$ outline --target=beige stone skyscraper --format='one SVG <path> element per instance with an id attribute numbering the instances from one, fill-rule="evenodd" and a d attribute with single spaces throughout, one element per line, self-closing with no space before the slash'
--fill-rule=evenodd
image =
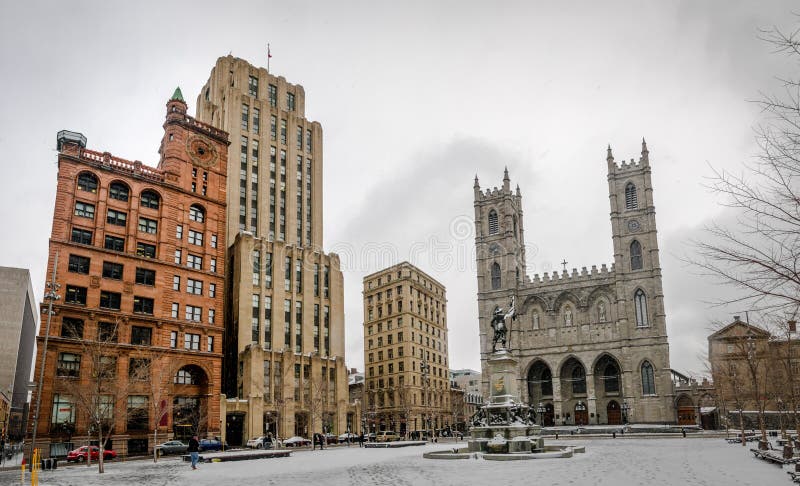
<path id="1" fill-rule="evenodd" d="M 226 357 L 223 365 L 227 397 L 224 404 L 227 440 L 232 446 L 267 432 L 283 437 L 321 432 L 344 433 L 348 427 L 346 409 L 348 396 L 347 373 L 344 363 L 343 280 L 337 255 L 322 252 L 322 126 L 305 118 L 305 94 L 304 89 L 232 55 L 219 58 L 197 100 L 197 118 L 230 132 L 227 222 L 229 272 L 226 278 Z"/>
<path id="2" fill-rule="evenodd" d="M 372 431 L 394 430 L 402 435 L 407 433 L 412 435 L 420 431 L 449 428 L 453 422 L 450 400 L 450 388 L 448 362 L 448 336 L 445 287 L 409 262 L 404 262 L 364 277 L 363 283 L 364 307 L 364 345 L 366 376 L 364 415 L 366 428 Z"/>

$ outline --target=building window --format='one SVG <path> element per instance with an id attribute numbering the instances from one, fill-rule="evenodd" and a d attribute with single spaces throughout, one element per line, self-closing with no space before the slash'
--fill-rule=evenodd
<path id="1" fill-rule="evenodd" d="M 116 343 L 118 340 L 118 328 L 116 324 L 111 322 L 98 322 L 98 340 L 102 343 Z"/>
<path id="2" fill-rule="evenodd" d="M 123 265 L 118 263 L 108 262 L 103 262 L 102 276 L 109 279 L 120 280 L 123 278 Z"/>
<path id="3" fill-rule="evenodd" d="M 637 190 L 635 185 L 630 181 L 625 187 L 625 201 L 626 209 L 630 210 L 638 208 L 638 203 Z"/>
<path id="4" fill-rule="evenodd" d="M 203 208 L 197 205 L 191 205 L 189 209 L 189 218 L 191 221 L 200 222 L 200 223 L 204 222 L 204 212 Z"/>
<path id="5" fill-rule="evenodd" d="M 82 274 L 89 274 L 90 258 L 77 255 L 69 255 L 69 259 L 68 270 L 70 272 Z"/>
<path id="6" fill-rule="evenodd" d="M 119 182 L 113 182 L 109 187 L 109 198 L 117 200 L 127 202 L 129 198 L 129 190 L 127 186 Z"/>
<path id="7" fill-rule="evenodd" d="M 177 275 L 174 275 L 173 278 L 173 290 L 178 291 L 180 291 L 180 285 L 181 277 Z"/>
<path id="8" fill-rule="evenodd" d="M 62 324 L 60 336 L 62 337 L 76 339 L 82 339 L 83 337 L 84 322 L 82 319 L 67 317 L 62 318 Z"/>
<path id="9" fill-rule="evenodd" d="M 78 189 L 89 192 L 93 193 L 97 193 L 98 185 L 98 181 L 97 177 L 90 173 L 85 172 L 78 175 Z"/>
<path id="10" fill-rule="evenodd" d="M 571 377 L 572 381 L 572 390 L 573 394 L 586 394 L 586 377 L 584 369 L 582 366 L 576 366 L 572 371 Z"/>
<path id="11" fill-rule="evenodd" d="M 268 97 L 269 103 L 271 107 L 276 107 L 277 105 L 277 88 L 275 85 L 269 84 L 268 87 Z"/>
<path id="12" fill-rule="evenodd" d="M 208 323 L 210 324 L 214 324 L 215 322 L 215 309 L 209 309 L 208 312 Z"/>
<path id="13" fill-rule="evenodd" d="M 177 346 L 178 332 L 176 331 L 171 331 L 170 334 L 170 348 L 176 348 Z"/>
<path id="14" fill-rule="evenodd" d="M 156 246 L 151 244 L 137 242 L 137 255 L 148 258 L 156 258 Z"/>
<path id="15" fill-rule="evenodd" d="M 295 111 L 295 95 L 292 93 L 287 93 L 287 111 Z"/>
<path id="16" fill-rule="evenodd" d="M 72 398 L 68 396 L 60 394 L 54 394 L 53 403 L 53 409 L 51 417 L 51 424 L 75 424 L 75 404 Z"/>
<path id="17" fill-rule="evenodd" d="M 154 299 L 138 296 L 134 296 L 133 307 L 133 312 L 138 313 L 152 315 L 154 311 Z"/>
<path id="18" fill-rule="evenodd" d="M 655 395 L 656 393 L 654 377 L 654 373 L 652 365 L 646 360 L 642 365 L 641 370 L 643 395 Z"/>
<path id="19" fill-rule="evenodd" d="M 249 106 L 245 104 L 242 105 L 241 114 L 241 128 L 244 132 L 249 130 L 248 121 L 249 123 Z"/>
<path id="20" fill-rule="evenodd" d="M 187 333 L 183 336 L 185 337 L 184 342 L 184 348 L 191 350 L 200 350 L 200 335 L 198 334 Z M 179 373 L 182 371 L 186 372 L 182 369 Z"/>
<path id="21" fill-rule="evenodd" d="M 258 134 L 260 130 L 260 111 L 258 108 L 254 108 L 253 111 L 252 127 L 253 133 Z"/>
<path id="22" fill-rule="evenodd" d="M 488 216 L 488 220 L 489 234 L 492 235 L 498 234 L 499 230 L 498 216 L 497 212 L 493 209 L 491 209 Z"/>
<path id="23" fill-rule="evenodd" d="M 128 374 L 130 381 L 145 381 L 150 380 L 151 360 L 146 358 L 129 358 Z"/>
<path id="24" fill-rule="evenodd" d="M 65 376 L 71 378 L 78 378 L 81 373 L 81 356 L 77 354 L 67 353 L 58 353 L 58 365 L 56 368 L 56 376 Z"/>
<path id="25" fill-rule="evenodd" d="M 644 293 L 640 288 L 635 292 L 634 299 L 635 311 L 636 325 L 640 328 L 649 327 L 649 322 L 648 318 L 647 309 L 646 297 Z"/>
<path id="26" fill-rule="evenodd" d="M 143 207 L 153 209 L 159 209 L 160 203 L 160 198 L 157 193 L 147 190 L 141 193 L 140 201 L 140 205 Z"/>
<path id="27" fill-rule="evenodd" d="M 122 238 L 111 236 L 105 235 L 104 248 L 110 250 L 117 251 L 121 252 L 124 251 L 124 239 Z"/>
<path id="28" fill-rule="evenodd" d="M 199 246 L 203 246 L 203 233 L 201 232 L 196 231 L 192 230 L 189 230 L 188 241 L 191 245 L 192 244 Z"/>
<path id="29" fill-rule="evenodd" d="M 198 280 L 190 279 L 187 279 L 187 284 L 186 288 L 188 293 L 198 295 L 202 295 L 203 282 Z"/>
<path id="30" fill-rule="evenodd" d="M 139 218 L 138 229 L 139 231 L 151 234 L 156 234 L 158 225 L 157 221 L 147 218 L 141 217 Z"/>
<path id="31" fill-rule="evenodd" d="M 330 281 L 329 272 L 329 268 L 326 264 L 323 268 L 323 297 L 327 299 L 328 297 L 329 299 L 329 279 Z"/>
<path id="32" fill-rule="evenodd" d="M 287 141 L 287 122 L 285 119 L 281 119 L 280 126 L 280 139 L 281 143 L 285 145 Z"/>
<path id="33" fill-rule="evenodd" d="M 77 228 L 73 228 L 71 235 L 71 241 L 75 243 L 88 245 L 92 244 L 93 235 L 92 231 Z"/>
<path id="34" fill-rule="evenodd" d="M 209 286 L 209 297 L 214 298 L 216 295 L 216 284 L 214 283 L 210 283 Z"/>
<path id="35" fill-rule="evenodd" d="M 182 250 L 178 249 L 175 250 L 174 259 L 174 263 L 177 264 L 181 264 L 182 260 Z"/>
<path id="36" fill-rule="evenodd" d="M 171 316 L 174 320 L 178 318 L 179 310 L 179 303 L 173 302 L 171 306 Z"/>
<path id="37" fill-rule="evenodd" d="M 216 234 L 212 234 L 211 237 L 211 247 L 213 248 L 217 248 L 217 236 Z"/>
<path id="38" fill-rule="evenodd" d="M 212 336 L 207 336 L 207 352 L 213 352 L 214 344 L 214 337 Z"/>
<path id="39" fill-rule="evenodd" d="M 216 258 L 211 258 L 210 263 L 210 269 L 209 267 L 210 272 L 215 273 L 216 273 L 217 269 L 217 262 Z"/>
<path id="40" fill-rule="evenodd" d="M 631 270 L 637 270 L 642 269 L 643 265 L 641 244 L 637 240 L 633 240 L 630 246 Z"/>
<path id="41" fill-rule="evenodd" d="M 249 76 L 248 85 L 248 91 L 249 95 L 255 98 L 259 97 L 258 96 L 258 78 L 254 76 Z"/>
<path id="42" fill-rule="evenodd" d="M 134 345 L 151 346 L 152 329 L 148 327 L 132 326 L 131 331 L 131 344 Z"/>
<path id="43" fill-rule="evenodd" d="M 122 226 L 126 226 L 127 216 L 125 212 L 113 210 L 114 209 L 107 209 L 107 223 L 113 225 Z"/>
<path id="44" fill-rule="evenodd" d="M 302 293 L 302 261 L 298 259 L 295 265 L 295 290 L 298 294 Z"/>
<path id="45" fill-rule="evenodd" d="M 126 424 L 127 430 L 134 431 L 144 431 L 149 429 L 149 415 L 148 396 L 131 396 L 128 396 L 127 403 L 127 417 Z"/>
<path id="46" fill-rule="evenodd" d="M 83 287 L 72 286 L 68 285 L 66 288 L 65 297 L 65 303 L 70 304 L 86 305 L 86 301 L 87 289 Z"/>
<path id="47" fill-rule="evenodd" d="M 501 272 L 499 263 L 494 262 L 491 267 L 491 287 L 494 291 L 501 288 Z"/>
<path id="48" fill-rule="evenodd" d="M 199 270 L 202 269 L 202 257 L 197 255 L 189 254 L 187 256 L 187 267 Z"/>
<path id="49" fill-rule="evenodd" d="M 202 308 L 200 307 L 190 305 L 186 305 L 185 310 L 185 319 L 191 321 L 200 322 L 202 314 Z"/>
<path id="50" fill-rule="evenodd" d="M 176 238 L 177 240 L 181 240 L 183 236 L 183 226 L 181 225 L 177 225 L 176 228 Z"/>
<path id="51" fill-rule="evenodd" d="M 136 284 L 152 286 L 156 285 L 155 284 L 155 279 L 156 273 L 154 270 L 142 268 L 137 267 L 135 280 Z"/>
<path id="52" fill-rule="evenodd" d="M 271 349 L 271 333 L 272 311 L 272 300 L 270 296 L 264 296 L 264 345 L 265 349 Z"/>
<path id="53" fill-rule="evenodd" d="M 309 130 L 306 130 L 306 152 L 309 153 L 312 151 L 312 132 L 309 128 Z"/>
<path id="54" fill-rule="evenodd" d="M 93 219 L 95 212 L 95 206 L 92 204 L 76 201 L 75 205 L 74 214 L 77 216 Z"/>
<path id="55" fill-rule="evenodd" d="M 270 120 L 270 137 L 272 141 L 276 140 L 277 136 L 277 117 L 273 115 L 271 115 Z"/>

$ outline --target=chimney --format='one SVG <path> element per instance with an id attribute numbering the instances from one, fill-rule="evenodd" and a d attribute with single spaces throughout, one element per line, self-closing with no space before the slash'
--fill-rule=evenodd
<path id="1" fill-rule="evenodd" d="M 740 322 L 740 316 L 738 315 L 734 315 L 734 322 Z"/>
<path id="2" fill-rule="evenodd" d="M 788 328 L 789 332 L 796 332 L 796 321 L 794 320 L 789 320 L 788 323 Z"/>

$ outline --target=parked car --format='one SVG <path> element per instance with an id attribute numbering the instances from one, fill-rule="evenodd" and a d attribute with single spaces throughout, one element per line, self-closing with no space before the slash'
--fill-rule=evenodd
<path id="1" fill-rule="evenodd" d="M 217 451 L 223 449 L 223 445 L 220 440 L 214 439 L 201 439 L 199 442 L 199 448 L 198 448 L 200 452 L 207 451 Z M 225 447 L 227 448 L 227 444 Z"/>
<path id="2" fill-rule="evenodd" d="M 188 445 L 184 443 L 179 440 L 171 440 L 163 443 L 156 446 L 156 452 L 159 456 L 167 454 L 182 454 L 187 452 Z"/>
<path id="3" fill-rule="evenodd" d="M 261 436 L 259 437 L 253 438 L 247 441 L 246 445 L 248 448 L 265 449 L 269 449 L 273 447 L 273 444 L 271 438 L 267 436 Z"/>
<path id="4" fill-rule="evenodd" d="M 293 436 L 283 441 L 283 445 L 287 447 L 298 447 L 311 445 L 311 441 L 305 438 L 297 436 Z"/>
<path id="5" fill-rule="evenodd" d="M 331 433 L 326 433 L 325 435 L 324 433 L 325 439 L 325 444 L 338 444 L 338 437 L 335 435 Z"/>
<path id="6" fill-rule="evenodd" d="M 377 442 L 384 442 L 399 441 L 400 439 L 399 435 L 393 431 L 382 431 L 377 434 L 376 439 Z"/>
<path id="7" fill-rule="evenodd" d="M 339 443 L 344 443 L 348 441 L 348 438 L 351 443 L 357 443 L 359 440 L 359 435 L 352 433 L 346 433 L 338 436 L 338 439 Z"/>
<path id="8" fill-rule="evenodd" d="M 95 446 L 91 446 L 91 453 L 88 446 L 83 446 L 74 450 L 73 450 L 68 453 L 66 458 L 68 462 L 85 462 L 89 453 L 91 454 L 91 460 L 95 461 L 99 459 L 99 447 Z M 110 460 L 117 457 L 117 453 L 113 450 L 105 450 L 103 453 L 104 460 Z"/>

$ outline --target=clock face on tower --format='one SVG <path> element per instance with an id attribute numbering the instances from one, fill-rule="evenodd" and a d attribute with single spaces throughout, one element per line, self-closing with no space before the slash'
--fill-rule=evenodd
<path id="1" fill-rule="evenodd" d="M 635 219 L 630 219 L 632 220 L 628 220 L 627 225 L 629 231 L 631 232 L 635 232 L 639 230 L 640 228 L 640 223 Z"/>
<path id="2" fill-rule="evenodd" d="M 215 146 L 202 137 L 196 135 L 190 137 L 187 141 L 187 150 L 190 157 L 195 165 L 205 168 L 213 167 L 217 163 L 218 155 Z"/>

